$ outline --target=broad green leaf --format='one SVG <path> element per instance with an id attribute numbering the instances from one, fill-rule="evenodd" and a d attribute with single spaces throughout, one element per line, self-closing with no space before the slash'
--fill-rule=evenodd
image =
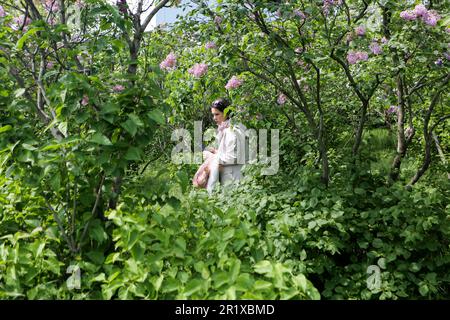
<path id="1" fill-rule="evenodd" d="M 160 110 L 156 109 L 153 110 L 147 113 L 148 117 L 157 123 L 163 125 L 165 124 L 165 119 L 164 115 Z"/>
<path id="2" fill-rule="evenodd" d="M 191 279 L 186 285 L 184 289 L 184 294 L 189 297 L 190 296 L 195 293 L 201 290 L 202 288 L 203 280 L 199 279 Z"/>
<path id="3" fill-rule="evenodd" d="M 142 153 L 141 149 L 140 149 L 136 147 L 130 147 L 125 155 L 125 159 L 128 160 L 133 161 L 137 161 L 141 160 L 141 153 Z"/>
<path id="4" fill-rule="evenodd" d="M 255 280 L 254 286 L 253 286 L 255 290 L 266 290 L 272 288 L 272 283 L 269 282 L 264 280 L 257 280 L 256 282 Z"/>
<path id="5" fill-rule="evenodd" d="M 256 273 L 270 275 L 268 274 L 272 274 L 273 270 L 273 267 L 270 261 L 266 260 L 262 260 L 254 265 L 254 269 Z"/>
<path id="6" fill-rule="evenodd" d="M 2 133 L 8 131 L 12 129 L 12 126 L 11 125 L 8 125 L 0 127 L 0 133 Z"/>
<path id="7" fill-rule="evenodd" d="M 105 136 L 102 134 L 98 132 L 97 132 L 91 137 L 90 141 L 101 145 L 108 145 L 106 146 L 112 145 L 111 141 Z"/>
<path id="8" fill-rule="evenodd" d="M 118 105 L 113 103 L 107 103 L 101 107 L 101 113 L 106 114 L 112 113 L 116 113 L 120 111 L 120 109 Z"/>
<path id="9" fill-rule="evenodd" d="M 26 91 L 25 88 L 20 88 L 16 90 L 15 89 L 14 96 L 17 98 L 21 97 L 25 92 Z"/>
<path id="10" fill-rule="evenodd" d="M 29 38 L 35 34 L 39 31 L 43 31 L 46 30 L 42 27 L 35 27 L 30 29 L 17 41 L 16 46 L 17 49 L 22 50 L 23 47 L 28 38 Z"/>
<path id="11" fill-rule="evenodd" d="M 144 124 L 140 118 L 135 114 L 128 114 L 129 119 L 137 126 L 143 126 Z"/>
<path id="12" fill-rule="evenodd" d="M 137 130 L 137 125 L 130 119 L 129 119 L 120 125 L 133 136 L 136 134 Z"/>

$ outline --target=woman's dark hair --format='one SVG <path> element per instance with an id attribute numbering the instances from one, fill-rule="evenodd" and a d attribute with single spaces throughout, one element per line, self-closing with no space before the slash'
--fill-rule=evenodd
<path id="1" fill-rule="evenodd" d="M 229 106 L 230 106 L 230 101 L 224 98 L 218 98 L 211 104 L 211 108 L 215 108 L 222 112 Z M 231 111 L 227 113 L 227 117 L 230 118 L 232 115 Z"/>
<path id="2" fill-rule="evenodd" d="M 230 103 L 227 99 L 223 98 L 218 98 L 220 99 L 217 99 L 212 103 L 211 108 L 215 108 L 222 112 L 230 105 Z"/>

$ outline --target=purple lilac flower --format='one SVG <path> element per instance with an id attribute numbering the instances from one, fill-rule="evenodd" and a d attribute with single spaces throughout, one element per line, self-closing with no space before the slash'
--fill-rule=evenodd
<path id="1" fill-rule="evenodd" d="M 125 88 L 124 86 L 119 84 L 120 85 L 116 85 L 113 87 L 113 91 L 116 92 L 120 92 L 124 90 Z"/>
<path id="2" fill-rule="evenodd" d="M 82 101 L 81 100 L 81 105 L 86 106 L 89 102 L 89 97 L 86 95 L 84 95 Z"/>
<path id="3" fill-rule="evenodd" d="M 205 48 L 208 49 L 214 49 L 216 48 L 216 44 L 213 42 L 208 42 L 205 44 Z"/>
<path id="4" fill-rule="evenodd" d="M 375 41 L 373 41 L 369 46 L 370 49 L 373 54 L 378 55 L 382 53 L 383 51 L 380 45 Z"/>
<path id="5" fill-rule="evenodd" d="M 415 20 L 417 18 L 415 14 L 411 11 L 409 10 L 405 10 L 407 11 L 403 11 L 400 13 L 400 17 L 405 20 L 410 21 Z"/>
<path id="6" fill-rule="evenodd" d="M 198 63 L 196 64 L 188 70 L 188 72 L 198 78 L 199 78 L 205 74 L 207 74 L 206 73 L 208 69 L 208 65 L 204 63 Z"/>
<path id="7" fill-rule="evenodd" d="M 358 56 L 356 52 L 355 52 L 352 51 L 347 54 L 347 60 L 349 64 L 356 64 L 358 61 Z"/>
<path id="8" fill-rule="evenodd" d="M 287 96 L 285 94 L 281 93 L 281 95 L 280 93 L 277 99 L 277 103 L 281 105 L 285 104 L 287 100 Z"/>
<path id="9" fill-rule="evenodd" d="M 398 106 L 393 105 L 389 107 L 386 112 L 389 114 L 396 113 L 397 113 L 398 109 Z"/>
<path id="10" fill-rule="evenodd" d="M 441 17 L 440 16 L 436 11 L 432 10 L 429 10 L 426 16 L 422 17 L 423 22 L 424 22 L 428 25 L 432 26 L 436 26 Z"/>
<path id="11" fill-rule="evenodd" d="M 227 90 L 234 89 L 235 89 L 241 86 L 243 82 L 243 81 L 238 78 L 239 77 L 233 76 L 232 77 L 227 83 L 225 87 Z"/>
<path id="12" fill-rule="evenodd" d="M 167 70 L 174 69 L 176 65 L 177 62 L 175 54 L 172 52 L 166 56 L 166 57 L 160 64 L 160 68 L 163 70 Z"/>
<path id="13" fill-rule="evenodd" d="M 307 17 L 307 15 L 303 12 L 297 9 L 296 8 L 293 12 L 295 16 L 296 16 L 302 19 L 306 19 Z"/>
<path id="14" fill-rule="evenodd" d="M 360 36 L 364 36 L 366 32 L 366 30 L 364 26 L 358 26 L 355 30 L 356 35 Z"/>
<path id="15" fill-rule="evenodd" d="M 412 12 L 418 17 L 424 17 L 428 14 L 428 10 L 427 9 L 423 4 L 419 4 L 418 6 L 417 4 Z"/>

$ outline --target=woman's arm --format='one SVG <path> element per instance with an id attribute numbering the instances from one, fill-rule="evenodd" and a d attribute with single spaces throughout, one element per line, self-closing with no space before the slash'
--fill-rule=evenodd
<path id="1" fill-rule="evenodd" d="M 237 139 L 236 134 L 231 130 L 227 129 L 219 145 L 218 151 L 217 151 L 219 159 L 219 164 L 224 165 L 232 165 L 236 163 L 236 151 L 235 151 Z"/>

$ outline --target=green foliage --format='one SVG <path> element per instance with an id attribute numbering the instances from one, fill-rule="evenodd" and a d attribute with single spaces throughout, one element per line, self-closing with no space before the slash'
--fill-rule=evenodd
<path id="1" fill-rule="evenodd" d="M 235 0 L 220 1 L 216 9 L 200 6 L 171 28 L 159 28 L 142 35 L 131 18 L 103 1 L 91 0 L 78 10 L 80 23 L 77 27 L 36 5 L 42 17 L 25 26 L 17 26 L 12 7 L 0 21 L 0 299 L 449 299 L 450 241 L 448 158 L 450 137 L 448 133 L 449 93 L 444 81 L 448 75 L 447 42 L 448 16 L 444 2 L 432 3 L 442 16 L 436 27 L 400 18 L 400 11 L 412 9 L 408 3 L 391 1 L 369 2 L 367 9 L 361 1 L 349 1 L 324 13 L 323 1 L 253 1 L 254 10 Z M 261 176 L 261 165 L 246 166 L 243 182 L 231 188 L 219 188 L 212 196 L 190 185 L 197 166 L 170 164 L 172 130 L 180 128 L 193 132 L 194 121 L 202 120 L 204 129 L 213 127 L 209 106 L 217 97 L 227 97 L 238 120 L 253 129 L 280 129 L 280 171 L 274 176 Z M 405 134 L 414 127 L 415 133 L 404 152 L 399 151 L 399 113 L 387 109 L 400 103 L 400 79 L 404 90 Z M 439 143 L 432 142 L 430 166 L 417 185 L 404 187 L 424 162 L 426 130 L 432 129 Z M 369 54 L 368 60 L 350 64 L 346 59 L 350 51 L 368 51 L 374 41 L 383 46 L 382 54 Z M 396 182 L 388 181 L 395 155 L 402 155 L 401 172 Z M 162 70 L 159 63 L 172 51 L 177 57 L 176 69 Z M 187 72 L 195 63 L 207 63 L 208 71 L 199 78 Z M 224 86 L 233 75 L 244 81 L 238 89 L 226 90 Z M 374 287 L 368 271 L 370 266 L 380 271 L 380 287 Z M 321 179 L 326 154 L 329 168 L 329 186 Z M 360 122 L 362 126 L 360 150 L 352 151 Z M 358 25 L 367 28 L 364 36 L 354 35 Z M 285 103 L 276 102 L 281 92 L 289 97 Z M 206 48 L 206 42 L 214 42 L 215 48 Z M 300 10 L 307 15 L 302 19 L 295 10 Z"/>

